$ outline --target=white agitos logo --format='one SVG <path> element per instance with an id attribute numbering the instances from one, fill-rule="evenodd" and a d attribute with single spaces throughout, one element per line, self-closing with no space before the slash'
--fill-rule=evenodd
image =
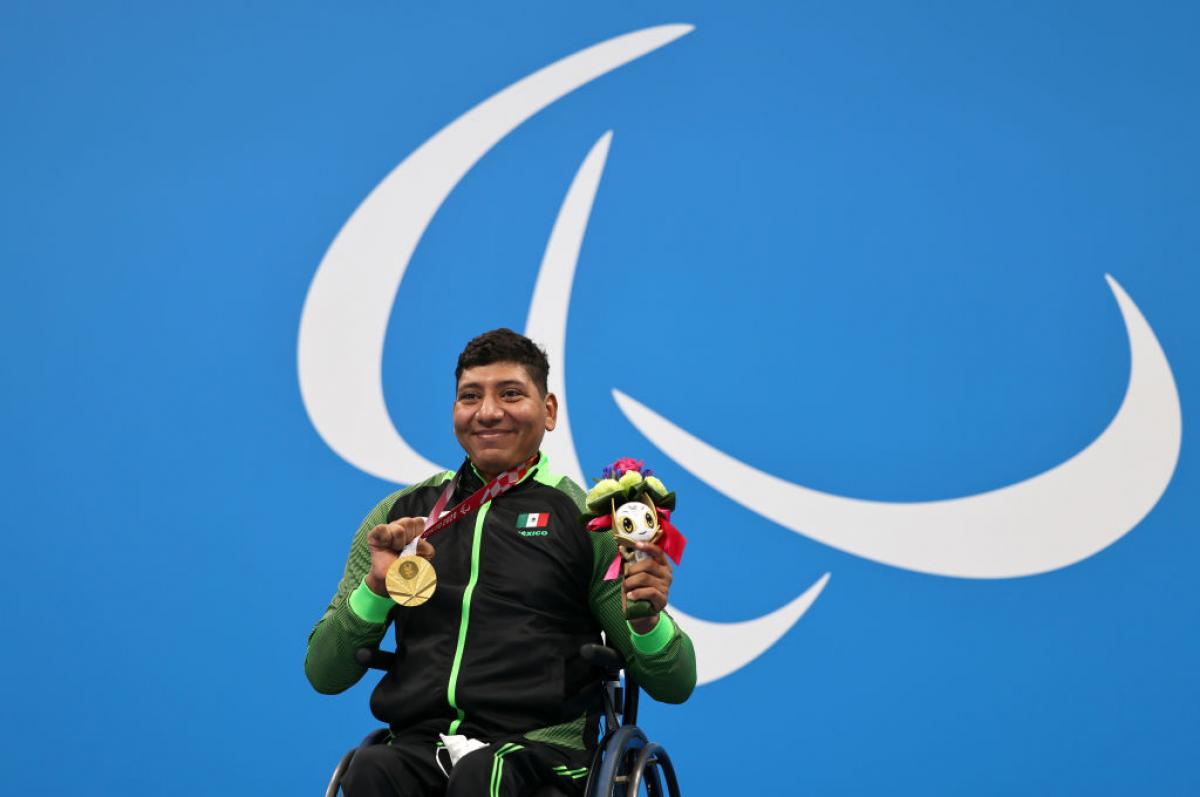
<path id="1" fill-rule="evenodd" d="M 1111 277 L 1106 277 L 1122 314 L 1130 345 L 1130 377 L 1123 403 L 1108 427 L 1085 449 L 1051 470 L 1012 485 L 969 497 L 918 503 L 874 502 L 821 493 L 765 473 L 718 450 L 615 389 L 612 395 L 628 419 L 675 462 L 736 502 L 789 529 L 833 547 L 884 564 L 925 573 L 966 578 L 1001 578 L 1031 575 L 1064 567 L 1093 555 L 1129 532 L 1156 504 L 1172 476 L 1180 449 L 1181 413 L 1174 380 L 1161 347 L 1135 304 Z M 585 84 L 692 31 L 689 25 L 671 25 L 645 29 L 606 41 L 551 64 L 482 102 L 433 136 L 394 169 L 353 213 L 326 253 L 310 287 L 299 328 L 298 365 L 302 396 L 315 428 L 334 451 L 361 470 L 400 483 L 414 483 L 440 468 L 414 451 L 394 428 L 387 411 L 381 383 L 382 352 L 389 315 L 403 274 L 427 225 L 458 182 L 496 143 L 542 109 Z M 571 433 L 565 382 L 565 329 L 575 266 L 613 133 L 604 133 L 583 160 L 563 202 L 545 252 L 527 320 L 526 333 L 547 347 L 552 364 L 550 389 L 560 397 L 559 427 L 544 446 L 559 470 L 584 483 Z M 701 684 L 738 670 L 773 645 L 811 605 L 829 579 L 828 572 L 791 603 L 763 617 L 740 623 L 712 623 L 671 608 L 697 646 Z"/>

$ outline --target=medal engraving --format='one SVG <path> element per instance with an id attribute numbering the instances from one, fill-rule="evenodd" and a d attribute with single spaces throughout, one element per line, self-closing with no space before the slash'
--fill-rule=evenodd
<path id="1" fill-rule="evenodd" d="M 388 569 L 385 582 L 389 596 L 399 605 L 408 607 L 421 605 L 434 595 L 437 582 L 436 574 L 432 565 L 424 558 L 417 556 L 401 556 Z"/>

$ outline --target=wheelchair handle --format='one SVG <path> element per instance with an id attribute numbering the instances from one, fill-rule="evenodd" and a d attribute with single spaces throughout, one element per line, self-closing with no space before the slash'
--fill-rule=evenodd
<path id="1" fill-rule="evenodd" d="M 395 653 L 378 649 L 380 648 L 362 647 L 356 650 L 355 657 L 357 662 L 362 666 L 372 669 L 376 669 L 386 671 L 390 670 L 393 663 L 396 657 Z"/>
<path id="2" fill-rule="evenodd" d="M 626 663 L 620 652 L 610 647 L 594 643 L 586 643 L 581 646 L 580 651 L 581 656 L 595 666 L 609 672 L 615 677 L 620 671 L 626 667 Z"/>

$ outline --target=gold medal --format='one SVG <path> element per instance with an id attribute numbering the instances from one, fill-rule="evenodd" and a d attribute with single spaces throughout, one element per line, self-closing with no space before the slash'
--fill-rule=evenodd
<path id="1" fill-rule="evenodd" d="M 400 557 L 390 565 L 386 575 L 385 585 L 390 596 L 398 605 L 409 607 L 422 605 L 435 593 L 437 581 L 435 570 L 428 560 L 419 556 L 409 555 Z"/>

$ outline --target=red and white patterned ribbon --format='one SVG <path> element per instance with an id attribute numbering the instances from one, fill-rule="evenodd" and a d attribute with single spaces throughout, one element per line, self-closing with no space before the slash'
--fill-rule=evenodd
<path id="1" fill-rule="evenodd" d="M 450 482 L 431 511 L 420 538 L 427 538 L 473 512 L 485 503 L 499 496 L 520 482 L 537 463 L 540 458 L 540 452 L 535 452 L 530 458 L 515 467 L 500 474 L 444 515 L 441 515 L 442 510 L 454 491 L 455 481 Z"/>

